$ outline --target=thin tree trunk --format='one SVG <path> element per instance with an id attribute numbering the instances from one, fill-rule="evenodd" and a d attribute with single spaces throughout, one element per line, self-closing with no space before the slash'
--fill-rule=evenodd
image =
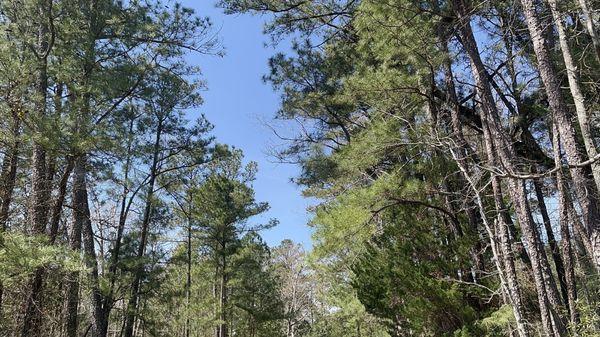
<path id="1" fill-rule="evenodd" d="M 32 224 L 32 233 L 36 235 L 42 235 L 46 232 L 48 192 L 46 158 L 46 151 L 41 141 L 33 140 L 33 147 L 31 185 L 31 196 L 28 216 Z M 49 23 L 52 18 L 52 0 L 43 0 L 38 3 L 39 23 L 37 35 L 37 64 L 35 86 L 35 111 L 42 120 L 46 117 L 46 103 L 48 83 L 47 64 L 47 58 L 51 48 L 49 40 L 50 30 Z M 30 282 L 29 291 L 27 292 L 24 306 L 25 310 L 21 333 L 21 337 L 36 337 L 41 335 L 42 316 L 41 304 L 44 272 L 43 268 L 38 268 Z M 40 129 L 34 130 L 39 136 L 43 136 Z"/>
<path id="2" fill-rule="evenodd" d="M 137 193 L 135 192 L 129 198 L 129 175 L 131 166 L 132 154 L 132 141 L 130 137 L 127 144 L 127 151 L 125 163 L 123 170 L 124 174 L 122 195 L 119 216 L 119 222 L 117 228 L 117 232 L 114 245 L 108 265 L 109 289 L 108 294 L 105 296 L 103 306 L 104 313 L 103 318 L 104 320 L 99 328 L 99 337 L 106 337 L 108 332 L 108 326 L 113 304 L 116 279 L 117 266 L 119 261 L 122 240 L 126 222 L 130 207 Z M 132 118 L 129 125 L 129 135 L 133 135 L 134 121 Z"/>
<path id="3" fill-rule="evenodd" d="M 71 222 L 71 229 L 69 235 L 69 246 L 75 253 L 79 253 L 81 249 L 82 239 L 82 230 L 84 218 L 83 203 L 81 194 L 82 192 L 81 170 L 81 160 L 77 158 L 77 166 L 75 169 L 75 180 L 73 186 L 73 193 L 72 197 L 73 203 L 73 218 Z M 66 278 L 66 295 L 65 308 L 67 316 L 65 330 L 67 337 L 78 337 L 78 317 L 79 295 L 79 272 L 75 271 L 68 274 Z"/>
<path id="4" fill-rule="evenodd" d="M 13 113 L 12 138 L 13 136 L 12 143 L 4 158 L 0 175 L 0 233 L 1 233 L 7 230 L 10 207 L 15 186 L 18 163 L 19 148 L 21 144 L 20 139 L 21 128 L 20 127 L 20 120 L 16 113 Z M 2 283 L 0 283 L 0 320 L 3 320 L 2 312 L 3 314 L 2 302 L 4 289 Z"/>
<path id="5" fill-rule="evenodd" d="M 564 266 L 559 247 L 556 241 L 552 227 L 551 222 L 546 205 L 542 189 L 541 183 L 539 179 L 533 179 L 533 184 L 535 193 L 542 218 L 542 220 L 555 266 L 560 286 L 562 298 L 564 303 L 568 303 L 567 287 Z M 537 171 L 533 170 L 534 174 Z"/>
<path id="6" fill-rule="evenodd" d="M 594 25 L 594 19 L 592 13 L 586 0 L 578 0 L 580 7 L 581 7 L 585 22 L 585 26 L 588 33 L 592 41 L 596 56 L 597 59 L 600 63 L 600 40 L 598 34 Z"/>
<path id="7" fill-rule="evenodd" d="M 88 275 L 89 285 L 91 292 L 92 318 L 91 337 L 98 337 L 98 328 L 101 324 L 103 315 L 102 304 L 102 295 L 100 290 L 97 258 L 95 248 L 94 236 L 91 222 L 86 179 L 87 173 L 87 162 L 85 154 L 80 154 L 75 160 L 73 186 L 73 203 L 74 221 L 79 224 L 76 225 L 81 227 L 86 267 L 89 270 Z"/>
<path id="8" fill-rule="evenodd" d="M 46 150 L 43 145 L 38 141 L 34 141 L 33 146 L 31 192 L 30 216 L 33 226 L 33 233 L 38 234 L 42 234 L 46 231 L 47 211 L 47 182 Z M 42 120 L 46 115 L 46 103 L 48 83 L 47 64 L 47 54 L 49 46 L 48 38 L 49 32 L 48 24 L 43 21 L 51 19 L 52 0 L 45 0 L 39 4 L 40 19 L 41 21 L 38 34 L 38 54 L 43 54 L 38 57 L 37 68 L 37 75 L 35 87 L 36 91 L 36 108 L 37 112 Z M 40 130 L 35 130 L 35 132 L 43 132 Z"/>
<path id="9" fill-rule="evenodd" d="M 147 194 L 140 235 L 140 244 L 136 255 L 139 260 L 144 256 L 149 232 L 149 226 L 152 215 L 153 205 L 154 189 L 155 181 L 157 177 L 160 149 L 161 138 L 163 130 L 163 117 L 159 116 L 153 152 L 153 157 L 150 171 L 150 175 Z M 131 295 L 128 304 L 124 334 L 125 337 L 132 337 L 133 333 L 133 329 L 137 313 L 138 300 L 142 277 L 145 269 L 141 265 L 136 268 L 134 278 L 131 285 Z"/>
<path id="10" fill-rule="evenodd" d="M 579 241 L 583 247 L 583 250 L 586 254 L 591 259 L 593 252 L 592 246 L 588 236 L 587 235 L 587 231 L 584 225 L 580 220 L 581 217 L 576 213 L 575 207 L 573 203 L 573 200 L 569 199 L 567 204 L 568 208 L 568 212 L 570 221 L 573 225 L 574 232 L 575 236 Z"/>
<path id="11" fill-rule="evenodd" d="M 482 108 L 482 123 L 485 136 L 487 133 L 486 147 L 489 155 L 493 160 L 498 153 L 498 163 L 502 163 L 508 172 L 514 172 L 514 161 L 516 157 L 513 146 L 505 134 L 501 124 L 489 81 L 487 72 L 480 56 L 478 49 L 470 24 L 470 19 L 466 15 L 467 11 L 461 0 L 455 0 L 455 4 L 458 17 L 463 20 L 460 24 L 461 40 L 471 62 L 473 78 L 475 79 Z M 542 322 L 545 333 L 549 336 L 560 336 L 563 329 L 561 320 L 556 317 L 557 308 L 552 307 L 553 298 L 556 291 L 552 276 L 549 272 L 547 257 L 541 247 L 537 230 L 533 223 L 529 209 L 527 197 L 523 182 L 514 178 L 508 178 L 509 193 L 513 202 L 517 217 L 529 248 L 533 274 L 537 292 Z M 504 220 L 500 216 L 499 221 Z M 520 334 L 525 333 L 519 330 Z M 494 166 L 494 161 L 490 162 Z"/>
<path id="12" fill-rule="evenodd" d="M 561 14 L 559 11 L 556 0 L 548 0 L 554 21 L 558 34 L 562 54 L 565 64 L 570 91 L 574 102 L 576 114 L 578 119 L 581 134 L 587 154 L 589 158 L 595 158 L 598 154 L 593 138 L 589 118 L 586 107 L 585 99 L 581 88 L 576 64 L 573 58 L 570 47 L 568 43 L 568 37 Z M 592 172 L 596 185 L 597 190 L 600 190 L 600 163 L 596 162 L 591 165 Z"/>
<path id="13" fill-rule="evenodd" d="M 219 284 L 219 263 L 218 259 L 215 259 L 215 272 L 213 282 L 213 295 L 215 300 L 215 304 L 214 308 L 215 310 L 214 315 L 215 313 L 215 319 L 218 319 L 220 316 L 220 312 L 219 307 L 220 303 Z M 220 337 L 220 325 L 215 326 L 215 337 Z"/>
<path id="14" fill-rule="evenodd" d="M 220 282 L 220 314 L 219 337 L 228 337 L 228 329 L 226 319 L 227 319 L 226 310 L 227 303 L 228 299 L 227 294 L 227 282 L 226 267 L 226 263 L 225 256 L 223 256 L 222 261 L 222 270 Z"/>
<path id="15" fill-rule="evenodd" d="M 598 191 L 595 184 L 591 182 L 583 168 L 578 165 L 584 161 L 578 150 L 573 126 L 569 117 L 568 109 L 560 88 L 560 83 L 549 52 L 544 40 L 542 28 L 535 9 L 534 0 L 521 0 L 524 13 L 536 56 L 540 75 L 546 91 L 548 101 L 556 121 L 566 156 L 570 166 L 570 171 L 575 187 L 576 192 L 592 247 L 592 259 L 600 272 L 600 223 L 598 215 Z"/>
<path id="16" fill-rule="evenodd" d="M 13 139 L 10 148 L 4 158 L 0 175 L 0 230 L 3 231 L 7 230 L 9 212 L 16 181 L 16 176 L 18 164 L 19 148 L 21 144 L 20 139 L 21 130 L 19 117 L 15 114 L 13 114 L 13 123 L 11 136 Z"/>
<path id="17" fill-rule="evenodd" d="M 185 337 L 190 337 L 190 310 L 191 288 L 191 276 L 192 254 L 192 228 L 191 221 L 188 216 L 187 233 L 187 267 L 186 290 L 186 318 L 185 333 Z"/>
<path id="18" fill-rule="evenodd" d="M 65 160 L 66 164 L 60 180 L 58 184 L 58 194 L 52 205 L 50 212 L 49 237 L 49 243 L 54 244 L 57 238 L 62 212 L 64 202 L 67 191 L 67 186 L 69 178 L 73 169 L 73 160 L 72 156 L 68 155 Z M 54 113 L 57 119 L 59 119 L 63 113 L 63 91 L 65 86 L 61 83 L 56 83 L 56 90 L 54 98 L 54 105 L 55 109 Z M 54 175 L 54 172 L 49 175 L 48 182 L 50 183 L 51 179 L 50 177 Z M 55 164 L 53 159 L 52 167 Z M 53 169 L 48 171 L 53 171 L 55 170 Z M 55 160 L 56 156 L 53 157 Z"/>
<path id="19" fill-rule="evenodd" d="M 569 226 L 569 205 L 568 207 L 569 198 L 566 189 L 566 185 L 564 175 L 562 169 L 559 169 L 556 174 L 557 188 L 558 194 L 559 220 L 561 235 L 561 242 L 565 271 L 565 282 L 567 297 L 565 302 L 568 310 L 571 323 L 575 330 L 579 323 L 579 319 L 576 305 L 577 297 L 577 293 L 575 276 L 571 243 L 571 238 Z M 553 153 L 555 161 L 555 165 L 559 168 L 562 164 L 562 159 L 559 133 L 555 122 L 553 122 Z"/>
<path id="20" fill-rule="evenodd" d="M 498 216 L 495 222 L 495 231 L 488 233 L 493 236 L 498 235 L 499 240 L 498 247 L 501 249 L 495 254 L 499 264 L 501 260 L 502 265 L 497 264 L 499 273 L 503 274 L 506 282 L 506 296 L 508 296 L 508 302 L 512 305 L 517 324 L 517 330 L 520 336 L 528 336 L 528 330 L 524 321 L 524 311 L 517 279 L 510 241 L 508 226 L 512 221 L 503 200 L 501 186 L 498 177 L 495 176 L 491 178 L 495 204 Z M 470 26 L 470 19 L 463 16 L 464 11 L 462 3 L 456 1 L 454 6 L 457 6 L 459 17 L 463 19 L 461 33 L 463 44 L 471 59 L 473 65 L 478 59 L 481 64 Z M 496 152 L 493 145 L 489 128 L 484 124 L 487 124 L 487 117 L 482 115 L 482 122 L 484 134 L 484 141 L 489 163 L 493 166 L 497 162 L 496 157 Z M 481 78 L 477 74 L 477 69 L 473 69 L 475 79 Z M 495 239 L 490 238 L 495 245 Z M 484 76 L 486 81 L 488 76 Z M 477 83 L 479 87 L 482 83 Z"/>
<path id="21" fill-rule="evenodd" d="M 488 225 L 488 234 L 490 238 L 492 249 L 498 272 L 500 273 L 504 291 L 505 298 L 512 307 L 520 337 L 528 336 L 527 328 L 524 319 L 524 311 L 513 258 L 509 233 L 508 228 L 508 222 L 512 222 L 503 201 L 500 183 L 498 177 L 493 177 L 492 184 L 496 208 L 500 213 L 495 223 L 496 230 L 492 231 Z M 446 81 L 451 99 L 454 104 L 451 114 L 454 136 L 459 145 L 456 151 L 460 157 L 456 160 L 466 169 L 467 166 L 465 161 L 471 152 L 462 132 L 462 127 L 459 117 L 459 106 L 453 79 L 451 66 L 448 60 L 445 65 Z M 490 146 L 489 135 L 484 127 L 484 134 L 486 146 L 486 152 L 490 161 L 495 163 L 495 157 L 494 152 Z M 480 211 L 482 219 L 486 215 L 480 200 Z M 465 178 L 469 179 L 464 171 Z M 497 235 L 499 240 L 495 239 Z"/>
<path id="22" fill-rule="evenodd" d="M 512 221 L 507 207 L 504 202 L 500 179 L 496 176 L 492 176 L 492 187 L 495 206 L 498 214 L 495 223 L 495 234 L 498 236 L 500 249 L 499 254 L 505 274 L 509 299 L 509 303 L 513 306 L 513 310 L 517 326 L 517 330 L 520 336 L 526 336 L 527 329 L 524 318 L 524 306 L 522 302 L 521 293 L 516 271 L 514 253 L 512 242 L 509 229 L 509 225 Z M 490 137 L 489 131 L 484 131 L 484 135 L 488 160 L 492 163 L 496 162 L 494 151 Z"/>
<path id="23" fill-rule="evenodd" d="M 65 160 L 67 161 L 66 166 L 60 180 L 59 184 L 59 188 L 57 197 L 52 208 L 50 226 L 50 242 L 51 244 L 55 243 L 58 234 L 60 221 L 63 207 L 66 195 L 67 186 L 69 178 L 73 169 L 73 160 L 70 156 Z"/>
<path id="24" fill-rule="evenodd" d="M 444 78 L 451 103 L 450 116 L 452 133 L 452 137 L 457 144 L 456 151 L 464 166 L 468 158 L 478 161 L 477 157 L 465 138 L 460 120 L 460 104 L 458 100 L 454 79 L 447 38 L 440 34 L 438 35 L 442 41 L 442 51 L 445 55 L 444 68 Z M 483 250 L 478 239 L 471 251 L 474 261 L 474 271 L 473 280 L 476 284 L 480 277 L 481 273 L 485 271 L 485 268 L 481 254 Z M 480 222 L 478 218 L 478 214 L 475 210 L 477 207 L 473 200 L 469 200 L 466 211 L 470 228 L 472 232 L 479 233 L 478 225 Z M 466 181 L 462 180 L 463 184 Z"/>

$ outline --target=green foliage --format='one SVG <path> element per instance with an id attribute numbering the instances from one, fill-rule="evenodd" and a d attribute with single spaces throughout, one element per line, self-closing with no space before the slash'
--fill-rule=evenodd
<path id="1" fill-rule="evenodd" d="M 580 318 L 580 322 L 576 328 L 577 333 L 581 336 L 588 337 L 598 336 L 598 329 L 600 326 L 600 314 L 597 307 L 591 304 L 586 304 L 583 302 L 578 303 L 578 307 Z"/>
<path id="2" fill-rule="evenodd" d="M 273 12 L 274 18 L 266 29 L 276 37 L 293 31 L 303 37 L 310 30 L 312 38 L 295 40 L 292 56 L 278 54 L 270 60 L 271 72 L 266 78 L 281 94 L 282 104 L 276 118 L 301 123 L 301 131 L 279 155 L 300 162 L 302 173 L 296 181 L 304 187 L 304 195 L 320 199 L 312 220 L 314 248 L 310 255 L 311 265 L 320 276 L 317 283 L 323 287 L 320 299 L 328 310 L 312 327 L 316 335 L 355 335 L 360 322 L 371 321 L 372 334 L 402 334 L 396 329 L 407 329 L 421 335 L 442 335 L 471 326 L 487 313 L 480 311 L 480 291 L 454 282 L 457 274 L 469 273 L 471 245 L 478 235 L 461 222 L 465 220 L 448 209 L 448 202 L 437 193 L 456 183 L 450 175 L 457 170 L 451 159 L 437 151 L 431 129 L 432 115 L 427 96 L 436 82 L 435 73 L 445 59 L 439 48 L 440 17 L 425 3 L 402 0 L 362 1 L 349 4 L 343 1 L 277 2 L 276 1 L 223 1 L 228 11 Z M 334 8 L 343 8 L 332 21 L 309 15 L 327 12 Z M 293 20 L 302 15 L 302 25 Z"/>
<path id="3" fill-rule="evenodd" d="M 497 310 L 486 317 L 479 322 L 479 326 L 486 331 L 486 336 L 503 336 L 507 333 L 506 329 L 515 323 L 514 315 L 512 309 L 509 305 L 503 305 Z"/>
<path id="4" fill-rule="evenodd" d="M 78 255 L 66 247 L 47 244 L 47 238 L 43 236 L 26 235 L 18 232 L 0 232 L 0 282 L 5 285 L 10 285 L 15 282 L 23 280 L 28 277 L 39 268 L 66 272 L 71 271 L 80 271 L 84 269 L 83 263 Z"/>
<path id="5" fill-rule="evenodd" d="M 233 258 L 233 275 L 230 283 L 232 292 L 231 305 L 241 310 L 239 317 L 238 329 L 245 331 L 244 335 L 251 336 L 278 336 L 281 330 L 279 321 L 283 318 L 283 304 L 279 296 L 279 283 L 270 264 L 270 250 L 257 233 L 251 231 L 241 239 L 240 248 Z"/>
<path id="6" fill-rule="evenodd" d="M 449 258 L 452 247 L 440 246 L 438 238 L 431 234 L 442 229 L 428 228 L 429 223 L 420 223 L 418 213 L 410 208 L 399 208 L 388 211 L 390 219 L 386 221 L 387 227 L 368 244 L 366 250 L 352 266 L 352 285 L 357 291 L 358 297 L 368 310 L 377 316 L 386 318 L 391 324 L 390 329 L 409 329 L 423 335 L 440 336 L 449 331 L 453 331 L 473 321 L 477 316 L 475 309 L 469 305 L 460 286 L 436 275 L 451 275 L 455 267 L 453 261 Z"/>
<path id="7" fill-rule="evenodd" d="M 257 233 L 278 224 L 275 219 L 262 224 L 255 219 L 269 210 L 268 203 L 257 201 L 253 186 L 258 164 L 245 161 L 241 151 L 221 144 L 212 145 L 211 126 L 202 116 L 189 122 L 186 111 L 203 103 L 198 91 L 204 87 L 199 68 L 186 62 L 188 52 L 221 54 L 210 20 L 175 2 L 164 0 L 7 0 L 0 3 L 0 143 L 2 183 L 13 180 L 16 188 L 0 186 L 2 202 L 14 198 L 5 208 L 0 236 L 0 288 L 6 293 L 0 313 L 0 334 L 11 332 L 22 322 L 40 322 L 33 328 L 48 334 L 95 335 L 105 317 L 112 333 L 125 325 L 140 336 L 214 336 L 217 329 L 228 330 L 231 337 L 510 336 L 516 324 L 512 306 L 500 303 L 497 261 L 510 271 L 502 257 L 512 258 L 510 250 L 491 258 L 496 232 L 483 229 L 482 219 L 491 223 L 500 211 L 489 194 L 504 189 L 509 196 L 513 185 L 487 183 L 495 170 L 488 162 L 503 145 L 513 146 L 522 160 L 515 161 L 517 170 L 547 169 L 551 116 L 546 100 L 553 97 L 540 84 L 520 5 L 510 2 L 379 0 L 222 0 L 216 2 L 228 13 L 268 14 L 265 30 L 276 42 L 289 38 L 292 50 L 272 56 L 265 78 L 282 96 L 277 122 L 293 122 L 287 146 L 275 154 L 281 159 L 298 163 L 302 172 L 294 179 L 317 204 L 312 209 L 313 247 L 309 254 L 289 240 L 271 249 Z M 589 111 L 597 111 L 598 63 L 584 24 L 594 22 L 572 6 L 561 6 L 569 33 L 578 37 L 567 42 L 581 66 L 576 67 Z M 498 102 L 498 142 L 486 149 L 481 88 L 473 86 L 473 78 L 487 74 L 470 75 L 462 30 L 466 24 L 478 23 L 476 37 L 496 97 L 506 99 Z M 572 245 L 578 256 L 576 272 L 580 323 L 569 328 L 581 336 L 598 335 L 598 278 L 580 246 Z M 526 324 L 534 333 L 540 330 L 539 310 L 527 263 L 515 261 Z M 29 236 L 32 206 L 59 218 L 52 224 L 57 237 Z M 85 193 L 89 206 L 83 248 L 74 219 L 81 218 L 72 204 Z M 89 165 L 78 168 L 77 180 L 70 180 L 69 162 L 88 157 Z M 468 166 L 462 173 L 448 150 L 464 152 Z M 521 248 L 521 228 L 511 228 L 508 247 Z M 10 180 L 9 154 L 16 149 L 19 162 Z M 559 70 L 564 46 L 550 50 Z M 575 194 L 574 217 L 586 210 Z M 36 232 L 48 232 L 48 226 L 36 217 Z M 29 205 L 38 192 L 48 205 Z M 474 203 L 472 189 L 483 197 L 483 205 Z M 543 33 L 547 43 L 553 42 L 553 28 Z M 539 210 L 524 201 L 536 221 Z M 468 186 L 464 174 L 471 174 L 476 186 Z M 546 197 L 553 199 L 556 188 L 547 188 Z M 460 4 L 464 4 L 469 17 L 462 18 Z M 551 277 L 540 287 L 550 291 Z M 551 266 L 549 277 L 560 270 Z M 531 253 L 530 241 L 523 251 Z"/>
<path id="8" fill-rule="evenodd" d="M 190 299 L 189 304 L 186 295 L 187 270 L 186 261 L 186 245 L 179 245 L 176 249 L 165 272 L 164 278 L 160 285 L 160 289 L 149 298 L 144 317 L 153 334 L 157 336 L 179 336 L 189 320 L 190 336 L 195 337 L 212 336 L 215 324 L 214 309 L 216 305 L 216 300 L 212 295 L 213 284 L 210 277 L 205 277 L 215 272 L 211 263 L 204 257 L 198 254 L 198 250 L 194 249 L 191 273 Z M 194 248 L 199 248 L 196 243 Z"/>

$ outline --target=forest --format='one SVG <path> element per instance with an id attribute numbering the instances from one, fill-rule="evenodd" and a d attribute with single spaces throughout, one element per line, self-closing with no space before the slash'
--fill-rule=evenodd
<path id="1" fill-rule="evenodd" d="M 218 29 L 209 16 L 170 0 L 1 0 L 0 15 L 0 337 L 217 337 L 584 336 L 600 335 L 600 0 L 220 0 L 210 4 L 226 15 L 261 17 L 270 46 L 289 42 L 291 49 L 272 52 L 263 81 L 279 96 L 279 108 L 271 114 L 273 129 L 282 143 L 269 153 L 274 160 L 300 169 L 291 182 L 316 204 L 309 209 L 312 246 L 298 244 L 292 231 L 278 245 L 268 244 L 261 233 L 282 224 L 276 219 L 264 220 L 271 205 L 256 196 L 257 163 L 240 149 L 219 141 L 208 118 L 198 112 L 206 85 L 199 65 L 188 63 L 188 54 L 217 59 L 224 55 Z"/>

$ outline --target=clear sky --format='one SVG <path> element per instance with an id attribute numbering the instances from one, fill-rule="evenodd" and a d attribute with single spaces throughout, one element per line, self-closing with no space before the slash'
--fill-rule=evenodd
<path id="1" fill-rule="evenodd" d="M 268 73 L 268 60 L 277 50 L 264 45 L 270 38 L 262 34 L 265 17 L 246 15 L 225 15 L 221 9 L 215 7 L 215 0 L 182 0 L 184 6 L 194 8 L 199 15 L 210 17 L 216 29 L 225 52 L 223 57 L 192 54 L 188 57 L 190 62 L 201 67 L 204 79 L 207 83 L 207 91 L 203 93 L 204 105 L 190 112 L 192 115 L 203 113 L 214 126 L 214 134 L 218 142 L 232 145 L 243 150 L 247 160 L 257 161 L 259 168 L 257 178 L 254 184 L 257 200 L 269 202 L 271 209 L 265 216 L 255 220 L 260 222 L 270 218 L 278 218 L 280 225 L 261 234 L 270 246 L 279 244 L 281 240 L 288 238 L 303 244 L 306 248 L 310 248 L 310 228 L 306 225 L 310 215 L 305 211 L 310 202 L 301 196 L 301 190 L 289 180 L 299 172 L 294 165 L 277 163 L 268 154 L 269 146 L 275 143 L 281 143 L 264 123 L 272 119 L 278 107 L 279 97 L 270 86 L 262 81 L 262 76 Z M 287 48 L 284 42 L 279 50 Z"/>

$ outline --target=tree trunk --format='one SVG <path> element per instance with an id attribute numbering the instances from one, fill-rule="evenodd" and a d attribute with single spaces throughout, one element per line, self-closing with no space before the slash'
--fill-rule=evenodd
<path id="1" fill-rule="evenodd" d="M 495 222 L 495 231 L 488 225 L 486 226 L 496 266 L 499 273 L 505 299 L 512 306 L 517 325 L 519 336 L 523 337 L 528 336 L 528 331 L 524 319 L 524 311 L 513 258 L 507 221 L 512 221 L 509 216 L 502 197 L 502 193 L 498 177 L 493 177 L 492 185 L 493 189 L 495 205 L 499 215 Z M 466 168 L 467 166 L 466 161 L 469 151 L 468 146 L 462 132 L 462 127 L 459 118 L 459 113 L 458 100 L 454 86 L 453 81 L 450 81 L 449 89 L 451 98 L 454 102 L 455 108 L 451 113 L 454 135 L 459 144 L 464 144 L 456 149 L 455 159 L 460 166 L 466 179 L 470 181 Z M 491 163 L 495 162 L 495 154 L 491 147 L 488 131 L 484 128 L 484 134 L 487 156 Z M 477 195 L 481 218 L 487 224 L 486 215 L 482 202 Z M 451 66 L 446 63 L 446 83 L 452 76 Z M 479 193 L 476 186 L 472 186 L 476 194 Z"/>
<path id="2" fill-rule="evenodd" d="M 81 160 L 77 158 L 77 166 L 75 169 L 75 177 L 73 185 L 73 193 L 72 197 L 73 203 L 73 218 L 71 224 L 71 229 L 69 235 L 69 246 L 76 254 L 80 253 L 82 240 L 82 231 L 85 214 L 83 202 L 81 194 L 82 192 L 82 186 Z M 65 331 L 67 337 L 78 337 L 78 317 L 79 295 L 79 272 L 70 272 L 66 278 L 66 295 L 65 308 L 67 317 Z"/>
<path id="3" fill-rule="evenodd" d="M 99 337 L 106 337 L 108 332 L 108 326 L 113 304 L 117 269 L 125 226 L 130 207 L 138 191 L 134 191 L 133 195 L 129 196 L 130 189 L 129 182 L 129 175 L 131 167 L 132 153 L 132 141 L 130 136 L 127 145 L 127 152 L 125 162 L 123 169 L 124 175 L 118 226 L 117 227 L 117 232 L 108 267 L 109 289 L 108 294 L 105 296 L 103 306 L 104 313 L 103 318 L 104 320 L 99 328 Z M 129 135 L 133 135 L 134 121 L 132 118 L 129 125 Z"/>
<path id="4" fill-rule="evenodd" d="M 219 333 L 219 337 L 228 337 L 228 329 L 226 319 L 227 319 L 226 310 L 227 303 L 228 299 L 227 294 L 227 284 L 226 265 L 225 256 L 223 256 L 222 261 L 222 267 L 220 283 L 220 315 L 219 320 L 220 318 Z"/>
<path id="5" fill-rule="evenodd" d="M 594 19 L 592 13 L 586 0 L 578 0 L 580 7 L 581 7 L 585 22 L 585 26 L 588 33 L 592 41 L 596 56 L 597 59 L 600 63 L 600 40 L 596 31 L 594 24 Z"/>
<path id="6" fill-rule="evenodd" d="M 136 256 L 139 260 L 144 256 L 149 232 L 149 225 L 151 220 L 153 207 L 154 187 L 157 176 L 160 151 L 160 146 L 163 129 L 163 117 L 159 115 L 158 125 L 157 125 L 155 141 L 153 149 L 153 157 L 151 167 L 147 194 L 140 235 L 140 244 Z M 134 278 L 131 285 L 131 295 L 128 304 L 124 333 L 124 337 L 132 337 L 133 333 L 133 329 L 137 313 L 138 300 L 142 277 L 144 272 L 144 266 L 140 264 L 136 269 Z"/>
<path id="7" fill-rule="evenodd" d="M 46 158 L 46 151 L 41 141 L 33 139 L 33 147 L 31 184 L 31 195 L 28 216 L 32 226 L 31 234 L 42 235 L 46 232 L 48 193 Z M 52 0 L 43 0 L 38 3 L 39 23 L 37 34 L 37 64 L 35 86 L 35 106 L 36 112 L 42 121 L 46 116 L 46 103 L 48 83 L 47 64 L 47 58 L 50 51 L 49 35 L 50 31 L 49 23 L 52 19 Z M 39 268 L 31 279 L 29 290 L 26 294 L 24 319 L 21 333 L 21 337 L 40 337 L 42 320 L 40 309 L 41 305 L 44 270 Z M 33 131 L 39 136 L 44 136 L 38 125 L 38 129 Z"/>
<path id="8" fill-rule="evenodd" d="M 20 118 L 13 112 L 13 122 L 11 136 L 13 138 L 12 143 L 4 158 L 0 175 L 0 230 L 3 231 L 7 230 L 9 212 L 16 180 L 16 176 L 18 164 L 19 148 L 21 144 L 20 139 L 21 128 L 20 125 Z"/>
<path id="9" fill-rule="evenodd" d="M 598 154 L 593 138 L 585 101 L 580 84 L 577 67 L 573 58 L 570 47 L 568 43 L 568 38 L 561 14 L 559 11 L 556 0 L 548 0 L 554 21 L 558 34 L 562 54 L 565 64 L 570 91 L 574 102 L 577 117 L 582 137 L 587 154 L 590 159 L 595 158 Z M 600 190 L 600 163 L 596 162 L 591 165 L 592 172 L 596 185 L 597 190 Z"/>
<path id="10" fill-rule="evenodd" d="M 85 154 L 80 154 L 75 159 L 73 189 L 73 204 L 74 220 L 77 224 L 77 226 L 81 226 L 86 267 L 89 271 L 88 279 L 91 292 L 92 318 L 91 336 L 96 337 L 103 318 L 102 301 L 102 295 L 100 290 L 99 281 L 97 256 L 96 256 L 94 236 L 91 222 L 86 179 L 87 171 L 87 162 Z"/>
<path id="11" fill-rule="evenodd" d="M 59 184 L 59 188 L 57 197 L 52 208 L 50 226 L 50 242 L 51 244 L 55 243 L 58 234 L 60 221 L 63 207 L 66 195 L 68 180 L 70 176 L 73 169 L 73 158 L 69 156 L 66 160 L 67 161 L 66 166 L 60 180 Z"/>
<path id="12" fill-rule="evenodd" d="M 569 315 L 571 324 L 575 329 L 579 321 L 576 305 L 577 297 L 576 283 L 571 243 L 571 238 L 569 226 L 569 203 L 565 180 L 562 168 L 557 171 L 556 175 L 558 198 L 558 204 L 559 220 L 561 235 L 561 242 L 565 271 L 565 283 L 567 298 L 565 301 Z M 562 167 L 562 160 L 561 149 L 558 130 L 555 122 L 553 122 L 553 153 L 556 167 Z"/>
<path id="13" fill-rule="evenodd" d="M 192 255 L 192 228 L 191 221 L 188 217 L 187 236 L 187 266 L 186 291 L 186 316 L 185 333 L 185 337 L 190 337 L 190 313 L 189 308 L 190 310 L 191 288 L 191 277 Z"/>
<path id="14" fill-rule="evenodd" d="M 468 158 L 478 162 L 478 159 L 473 150 L 467 142 L 465 138 L 460 120 L 460 104 L 457 96 L 452 67 L 448 45 L 448 38 L 442 34 L 437 34 L 442 41 L 442 51 L 445 57 L 444 66 L 444 78 L 451 104 L 450 115 L 452 137 L 457 144 L 456 148 L 456 152 L 458 156 L 458 160 L 462 161 L 465 166 Z M 481 242 L 478 239 L 471 251 L 474 261 L 474 267 L 473 280 L 476 284 L 485 270 L 483 259 L 481 255 L 483 250 L 481 246 Z M 471 198 L 467 205 L 466 213 L 471 231 L 477 233 L 479 230 L 479 223 L 480 223 L 476 209 L 477 207 Z M 463 179 L 461 183 L 467 183 Z"/>
<path id="15" fill-rule="evenodd" d="M 549 52 L 542 35 L 542 28 L 535 9 L 534 0 L 521 0 L 524 13 L 536 56 L 540 75 L 546 91 L 548 101 L 556 121 L 566 156 L 571 168 L 570 172 L 574 183 L 576 192 L 592 247 L 592 259 L 600 272 L 600 223 L 598 215 L 598 191 L 595 184 L 591 182 L 583 167 L 578 166 L 584 161 L 578 150 L 573 126 L 569 117 L 568 109 L 560 88 L 560 83 Z"/>
<path id="16" fill-rule="evenodd" d="M 472 74 L 476 83 L 478 95 L 481 101 L 482 115 L 482 123 L 485 136 L 487 133 L 486 148 L 493 161 L 497 153 L 499 157 L 497 163 L 504 165 L 504 169 L 510 173 L 514 173 L 514 161 L 516 157 L 513 145 L 504 132 L 493 96 L 486 69 L 481 59 L 477 45 L 470 24 L 470 19 L 466 15 L 467 11 L 462 1 L 456 0 L 454 3 L 457 15 L 463 21 L 460 23 L 461 41 L 471 61 Z M 542 322 L 545 333 L 549 336 L 560 336 L 564 328 L 561 321 L 556 315 L 557 309 L 552 307 L 552 303 L 557 292 L 552 276 L 549 272 L 547 257 L 541 247 L 537 230 L 533 223 L 528 204 L 527 195 L 522 181 L 514 178 L 508 178 L 509 193 L 513 202 L 517 217 L 530 251 L 530 256 Z M 518 329 L 520 334 L 525 333 L 522 327 Z M 498 217 L 502 228 L 502 223 L 503 217 Z M 489 164 L 494 165 L 494 161 Z"/>
<path id="17" fill-rule="evenodd" d="M 567 287 L 564 266 L 559 247 L 554 236 L 553 230 L 543 194 L 540 179 L 533 179 L 533 184 L 540 211 L 547 238 L 555 266 L 560 286 L 563 303 L 568 303 Z M 534 169 L 532 173 L 537 173 Z"/>
<path id="18" fill-rule="evenodd" d="M 214 315 L 215 313 L 215 319 L 218 319 L 220 316 L 219 303 L 220 305 L 219 283 L 219 263 L 218 259 L 215 259 L 215 270 L 213 282 L 213 295 L 215 300 L 215 304 L 214 308 L 215 310 Z M 219 337 L 220 335 L 220 325 L 215 326 L 215 337 Z"/>
<path id="19" fill-rule="evenodd" d="M 13 113 L 12 138 L 13 136 L 12 143 L 4 158 L 0 175 L 0 233 L 7 231 L 9 213 L 16 180 L 20 142 L 20 135 L 21 131 L 20 124 L 20 120 L 16 113 Z M 2 313 L 3 311 L 2 307 L 3 287 L 2 283 L 0 283 L 0 320 L 3 319 Z"/>

